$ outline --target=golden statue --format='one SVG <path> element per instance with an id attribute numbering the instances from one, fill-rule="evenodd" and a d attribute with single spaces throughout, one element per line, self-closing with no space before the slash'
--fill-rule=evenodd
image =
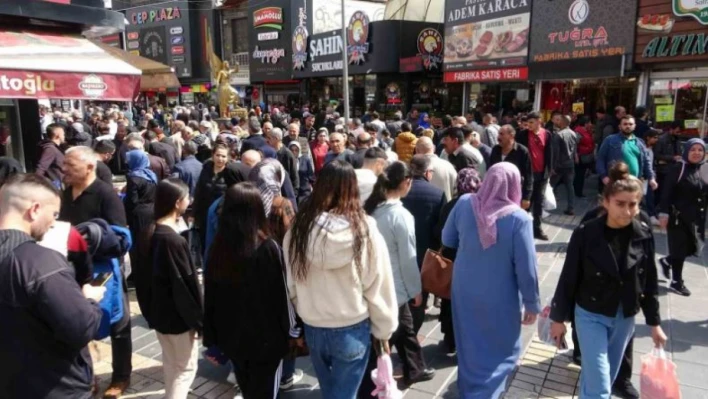
<path id="1" fill-rule="evenodd" d="M 232 69 L 227 61 L 222 61 L 214 52 L 210 36 L 207 36 L 209 56 L 209 62 L 213 80 L 217 83 L 218 92 L 219 112 L 221 118 L 230 118 L 232 113 L 241 117 L 241 114 L 246 114 L 245 109 L 240 108 L 240 97 L 237 91 L 230 85 L 230 77 L 233 73 L 237 73 L 239 70 L 238 64 Z M 233 105 L 233 112 L 230 112 L 229 105 Z"/>

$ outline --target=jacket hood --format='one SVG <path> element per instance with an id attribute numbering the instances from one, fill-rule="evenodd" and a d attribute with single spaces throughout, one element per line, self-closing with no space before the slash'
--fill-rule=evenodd
<path id="1" fill-rule="evenodd" d="M 2 263 L 9 254 L 16 248 L 20 245 L 28 241 L 34 241 L 34 239 L 26 233 L 19 230 L 7 229 L 9 230 L 0 230 L 0 263 Z"/>
<path id="2" fill-rule="evenodd" d="M 310 234 L 308 253 L 311 254 L 310 260 L 311 266 L 319 269 L 330 270 L 339 269 L 345 267 L 350 267 L 354 259 L 354 250 L 353 245 L 354 237 L 351 231 L 351 225 L 349 221 L 343 217 L 324 212 L 315 220 L 315 226 Z"/>
<path id="3" fill-rule="evenodd" d="M 417 138 L 413 133 L 409 132 L 403 132 L 398 135 L 397 138 L 399 138 L 403 141 L 407 143 L 409 143 L 415 141 Z"/>
<path id="4" fill-rule="evenodd" d="M 394 208 L 398 206 L 402 206 L 402 202 L 400 200 L 396 200 L 394 201 L 386 201 L 378 205 L 376 209 L 375 210 L 376 213 L 382 212 L 387 212 Z"/>
<path id="5" fill-rule="evenodd" d="M 47 139 L 40 141 L 39 146 L 43 149 L 49 147 L 54 148 L 58 148 L 55 143 L 50 140 Z"/>

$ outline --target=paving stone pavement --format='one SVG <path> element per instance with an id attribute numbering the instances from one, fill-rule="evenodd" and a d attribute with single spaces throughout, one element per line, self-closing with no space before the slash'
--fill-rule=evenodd
<path id="1" fill-rule="evenodd" d="M 660 304 L 664 330 L 669 338 L 667 352 L 678 366 L 677 370 L 684 399 L 708 399 L 708 276 L 707 249 L 701 258 L 690 258 L 684 270 L 685 282 L 694 294 L 687 298 L 668 292 L 660 272 Z M 535 340 L 535 326 L 522 328 L 522 346 L 525 350 L 518 369 L 511 381 L 505 397 L 509 399 L 534 398 L 576 398 L 579 368 L 571 363 L 567 353 L 559 353 L 553 348 Z M 559 198 L 559 209 L 554 211 L 544 220 L 546 232 L 552 240 L 545 242 L 537 241 L 538 271 L 541 297 L 544 302 L 553 295 L 562 268 L 567 243 L 573 228 L 577 226 L 584 212 L 594 206 L 595 200 L 583 199 L 576 200 L 576 216 L 563 216 L 564 198 Z M 149 330 L 131 292 L 131 304 L 134 371 L 129 389 L 123 398 L 160 398 L 164 396 L 164 386 L 161 366 L 161 350 L 154 331 Z M 428 364 L 438 370 L 433 381 L 416 384 L 404 392 L 404 399 L 436 398 L 451 399 L 461 398 L 456 385 L 457 370 L 455 357 L 447 357 L 441 344 L 442 336 L 437 318 L 438 310 L 432 307 L 419 335 Z M 191 398 L 233 398 L 235 392 L 226 381 L 228 368 L 214 366 L 200 357 L 198 375 L 192 386 Z M 321 398 L 313 368 L 308 358 L 299 358 L 296 366 L 304 371 L 305 376 L 294 388 L 280 395 L 284 399 Z M 111 367 L 110 340 L 91 344 L 96 375 L 100 378 L 101 393 L 109 382 Z M 650 333 L 640 314 L 637 318 L 634 364 L 634 382 L 638 388 L 641 356 L 649 352 L 653 346 Z M 667 254 L 666 235 L 656 229 L 657 257 Z M 594 193 L 593 188 L 587 188 L 586 194 Z M 558 189 L 557 196 L 564 196 Z M 392 355 L 395 363 L 398 356 Z"/>

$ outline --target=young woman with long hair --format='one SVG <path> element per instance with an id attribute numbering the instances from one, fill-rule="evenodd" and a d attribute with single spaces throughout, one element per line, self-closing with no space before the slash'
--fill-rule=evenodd
<path id="1" fill-rule="evenodd" d="M 290 337 L 295 338 L 300 334 L 295 325 L 295 315 L 287 294 L 281 248 L 271 236 L 264 205 L 258 187 L 248 181 L 231 186 L 226 192 L 218 229 L 211 251 L 205 278 L 205 328 L 204 347 L 217 346 L 226 354 L 233 364 L 238 383 L 245 399 L 277 398 L 281 378 L 283 358 L 288 351 Z"/>
<path id="2" fill-rule="evenodd" d="M 203 308 L 202 295 L 195 266 L 191 256 L 188 242 L 179 233 L 177 219 L 182 216 L 188 207 L 190 198 L 188 186 L 177 178 L 167 178 L 157 185 L 154 217 L 156 222 L 150 243 L 150 251 L 152 280 L 150 298 L 150 314 L 148 322 L 157 332 L 157 337 L 163 352 L 163 368 L 165 381 L 166 397 L 171 399 L 186 398 L 197 371 L 198 351 L 198 339 L 202 329 Z"/>
<path id="3" fill-rule="evenodd" d="M 656 346 L 664 346 L 666 337 L 660 325 L 657 278 L 654 243 L 651 227 L 637 218 L 643 193 L 643 182 L 627 173 L 627 166 L 619 161 L 608 171 L 609 182 L 603 187 L 602 202 L 606 214 L 588 221 L 576 228 L 571 236 L 564 265 L 552 303 L 550 317 L 552 321 L 551 334 L 560 347 L 566 331 L 564 322 L 574 316 L 574 321 L 582 354 L 582 368 L 580 382 L 580 397 L 610 399 L 612 383 L 617 377 L 623 354 L 634 332 L 635 316 L 641 309 L 651 330 L 652 338 Z"/>
<path id="4" fill-rule="evenodd" d="M 364 205 L 364 210 L 376 220 L 377 226 L 383 237 L 389 253 L 395 286 L 398 309 L 398 326 L 389 343 L 395 346 L 403 364 L 404 381 L 409 385 L 413 383 L 430 379 L 434 376 L 434 370 L 427 368 L 413 323 L 413 318 L 408 302 L 414 299 L 414 306 L 420 306 L 422 302 L 422 289 L 420 273 L 417 263 L 415 222 L 411 213 L 403 206 L 401 199 L 409 193 L 412 185 L 412 175 L 408 166 L 399 160 L 390 165 L 380 174 L 371 194 Z"/>
<path id="5" fill-rule="evenodd" d="M 345 162 L 334 160 L 323 168 L 309 200 L 304 202 L 284 240 L 284 245 L 289 291 L 298 313 L 304 322 L 305 334 L 311 357 L 321 388 L 322 397 L 330 399 L 350 399 L 355 397 L 368 361 L 372 334 L 376 339 L 386 342 L 397 328 L 397 304 L 390 261 L 386 247 L 374 219 L 366 215 L 360 204 L 356 175 L 352 166 Z"/>
<path id="6" fill-rule="evenodd" d="M 198 231 L 201 245 L 204 245 L 206 237 L 206 228 L 208 211 L 213 202 L 223 195 L 227 188 L 224 176 L 224 172 L 229 162 L 229 147 L 222 143 L 216 143 L 212 151 L 212 160 L 205 162 L 194 192 L 194 201 L 193 206 L 195 227 Z"/>

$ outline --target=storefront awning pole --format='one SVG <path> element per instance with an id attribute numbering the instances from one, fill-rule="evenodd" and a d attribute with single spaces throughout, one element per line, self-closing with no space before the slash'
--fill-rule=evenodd
<path id="1" fill-rule="evenodd" d="M 342 28 L 341 32 L 342 38 L 342 49 L 343 71 L 343 86 L 344 108 L 344 112 L 345 126 L 349 126 L 350 111 L 349 110 L 349 94 L 348 71 L 347 48 L 347 31 L 345 19 L 345 0 L 341 0 L 341 16 Z"/>
<path id="2" fill-rule="evenodd" d="M 708 124 L 707 116 L 708 112 L 708 87 L 706 90 L 704 105 L 703 109 L 704 109 L 703 115 L 702 118 L 700 125 L 700 130 L 699 134 L 702 139 L 705 137 Z"/>

